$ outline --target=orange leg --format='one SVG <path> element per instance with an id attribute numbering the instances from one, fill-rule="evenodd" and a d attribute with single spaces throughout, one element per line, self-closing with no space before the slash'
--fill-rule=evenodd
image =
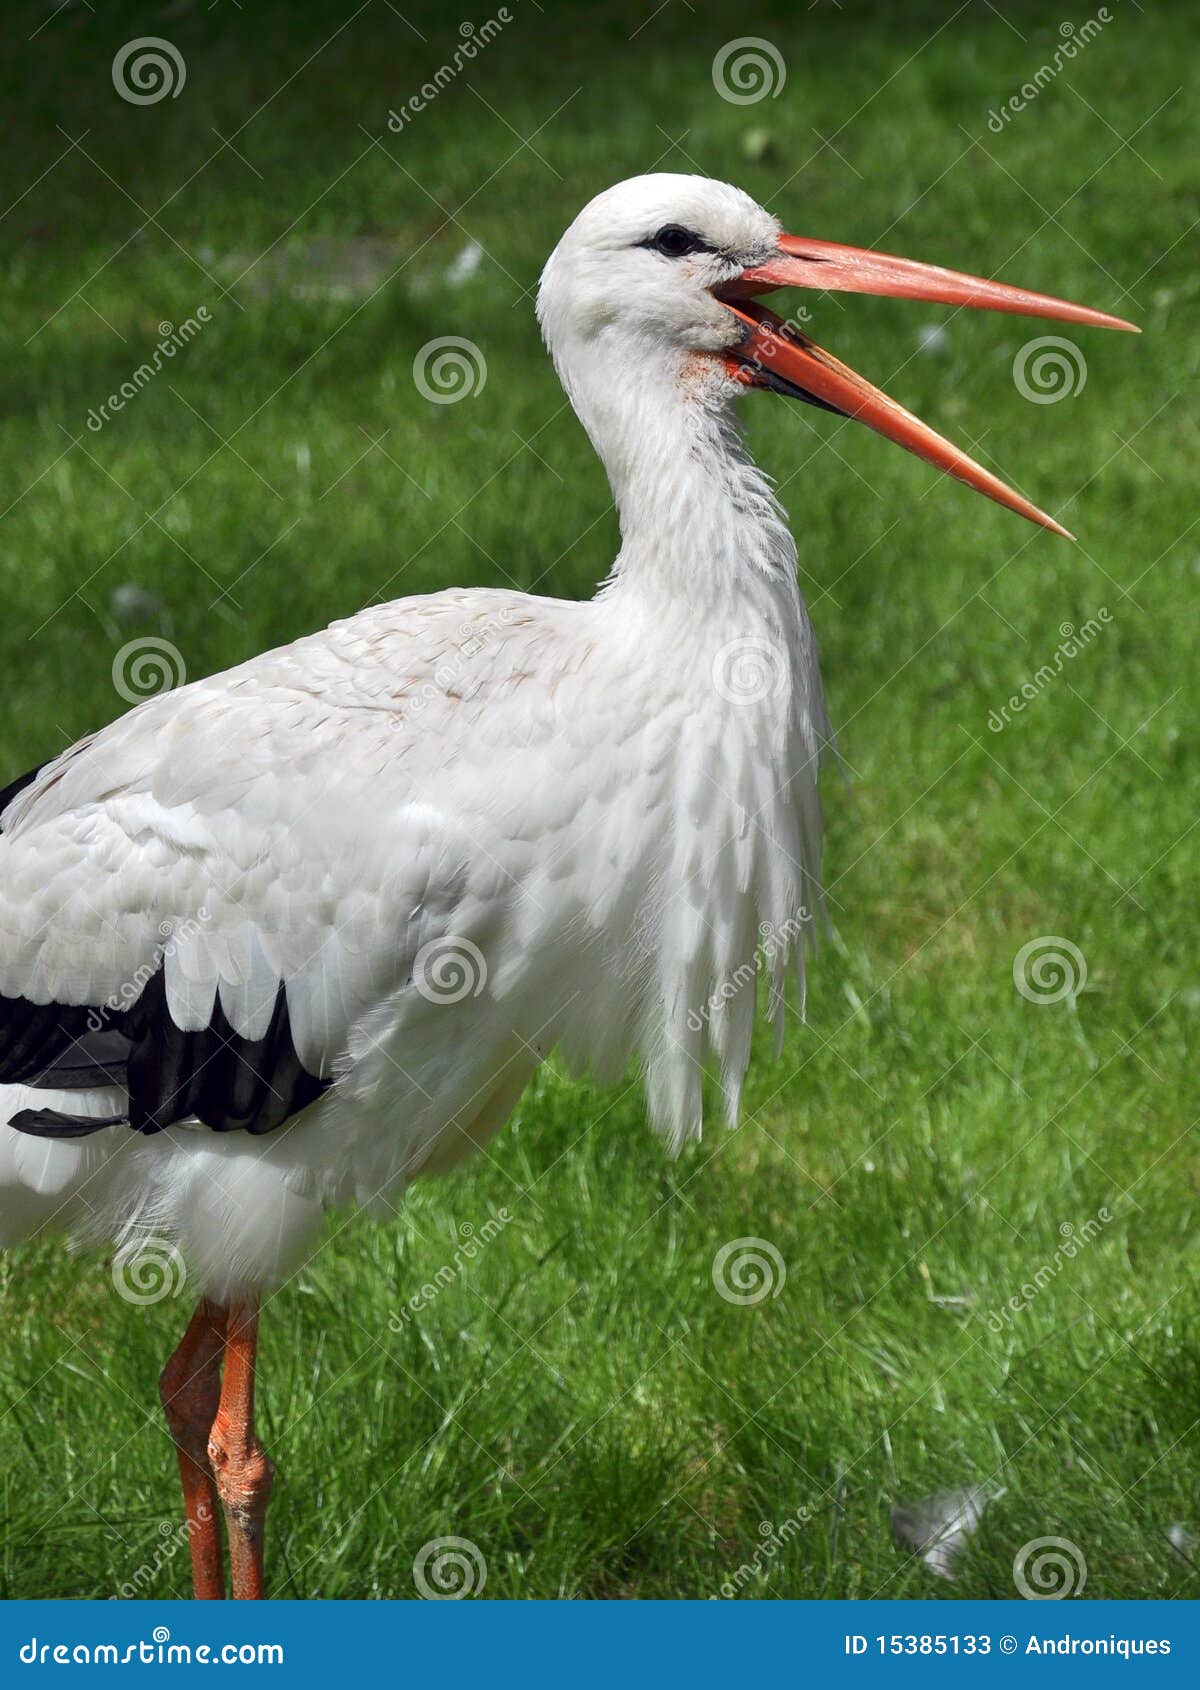
<path id="1" fill-rule="evenodd" d="M 274 1470 L 254 1432 L 254 1396 L 258 1317 L 256 1304 L 229 1309 L 225 1338 L 225 1371 L 219 1402 L 209 1435 L 208 1454 L 225 1514 L 235 1600 L 263 1598 L 263 1553 L 266 1512 Z"/>
<path id="2" fill-rule="evenodd" d="M 200 1301 L 181 1340 L 160 1374 L 159 1391 L 171 1435 L 176 1445 L 184 1495 L 195 1594 L 198 1599 L 221 1599 L 225 1595 L 217 1509 L 217 1489 L 208 1453 L 208 1436 L 220 1399 L 219 1371 L 225 1336 L 223 1311 L 205 1299 Z"/>

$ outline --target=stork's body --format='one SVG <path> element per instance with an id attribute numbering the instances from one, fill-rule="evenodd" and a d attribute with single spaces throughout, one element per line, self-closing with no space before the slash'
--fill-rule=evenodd
<path id="1" fill-rule="evenodd" d="M 198 1593 L 219 1594 L 214 1499 L 225 1502 L 237 1594 L 259 1595 L 267 1468 L 251 1430 L 255 1306 L 305 1259 L 327 1206 L 395 1204 L 412 1176 L 452 1165 L 504 1123 L 535 1065 L 553 1046 L 603 1079 L 642 1059 L 651 1118 L 675 1146 L 700 1132 L 703 1066 L 716 1056 L 732 1120 L 749 1055 L 757 947 L 771 933 L 772 1016 L 782 1018 L 786 951 L 816 910 L 820 839 L 817 769 L 829 736 L 811 630 L 796 583 L 796 550 L 777 506 L 730 424 L 731 401 L 743 385 L 781 386 L 830 406 L 830 361 L 802 385 L 802 344 L 774 343 L 767 315 L 740 303 L 784 249 L 774 220 L 735 189 L 693 178 L 647 177 L 609 192 L 583 212 L 547 268 L 538 309 L 561 377 L 608 470 L 621 516 L 622 547 L 608 583 L 586 604 L 495 591 L 449 592 L 384 605 L 220 675 L 148 701 L 43 768 L 0 811 L 0 1208 L 0 1243 L 55 1225 L 97 1241 L 147 1234 L 180 1248 L 203 1302 L 163 1384 L 187 1492 Z M 893 417 L 871 423 L 920 450 Z M 614 287 L 626 266 L 642 288 Z"/>
<path id="2" fill-rule="evenodd" d="M 209 1293 L 227 1302 L 291 1272 L 310 1245 L 324 1204 L 396 1202 L 413 1173 L 451 1164 L 503 1122 L 540 1055 L 559 1043 L 578 1064 L 613 1077 L 637 1048 L 647 1059 L 652 1115 L 674 1142 L 699 1132 L 704 1027 L 725 1063 L 733 1098 L 746 1064 L 754 990 L 748 986 L 718 1022 L 703 1012 L 716 984 L 753 962 L 760 922 L 785 930 L 806 899 L 801 863 L 815 851 L 817 731 L 809 714 L 781 712 L 776 694 L 732 711 L 712 682 L 718 648 L 737 629 L 777 656 L 778 674 L 807 675 L 793 565 L 786 623 L 731 604 L 729 621 L 703 618 L 683 599 L 672 616 L 626 579 L 591 604 L 455 591 L 386 605 L 228 673 L 144 703 L 26 786 L 4 814 L 0 931 L 23 938 L 32 963 L 0 974 L 0 992 L 37 1003 L 92 1006 L 93 1027 L 119 1023 L 131 981 L 164 998 L 161 1015 L 195 1041 L 177 1064 L 164 1051 L 171 1029 L 150 1028 L 145 1075 L 134 1078 L 135 1124 L 163 1129 L 136 1136 L 123 1124 L 68 1139 L 5 1129 L 3 1143 L 19 1182 L 89 1232 L 121 1239 L 134 1224 L 179 1244 Z M 228 1101 L 245 1065 L 210 1035 L 218 1007 L 233 1036 L 262 1042 L 284 985 L 289 1037 L 303 1071 L 332 1085 L 265 1132 L 290 1097 L 282 1056 L 261 1061 L 262 1097 Z M 50 1134 L 83 1116 L 130 1119 L 123 1086 L 55 1092 L 51 1075 L 5 1093 L 8 1117 L 35 1110 Z M 61 1060 L 91 1044 L 85 1015 Z M 209 1130 L 198 1130 L 187 1104 L 193 1086 Z"/>

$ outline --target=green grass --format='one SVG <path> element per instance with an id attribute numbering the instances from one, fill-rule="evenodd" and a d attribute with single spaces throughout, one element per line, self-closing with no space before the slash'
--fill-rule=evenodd
<path id="1" fill-rule="evenodd" d="M 792 1018 L 782 1059 L 758 1049 L 742 1127 L 665 1162 L 633 1083 L 602 1093 L 545 1069 L 488 1155 L 376 1226 L 346 1218 L 265 1314 L 262 1422 L 279 1473 L 269 1532 L 272 1589 L 283 1596 L 412 1596 L 414 1556 L 432 1537 L 467 1536 L 488 1561 L 487 1596 L 653 1597 L 711 1595 L 801 1508 L 807 1520 L 742 1588 L 751 1596 L 1011 1595 L 1013 1555 L 1032 1538 L 1066 1536 L 1087 1556 L 1086 1596 L 1197 1596 L 1197 1569 L 1167 1547 L 1168 1526 L 1200 1527 L 1195 1107 L 1200 989 L 1194 893 L 1200 758 L 1195 674 L 1196 244 L 1194 8 L 1114 6 L 1112 23 L 997 136 L 986 118 L 1048 59 L 1061 37 L 1043 8 L 863 7 L 665 8 L 630 41 L 653 7 L 529 8 L 398 138 L 385 120 L 454 49 L 457 20 L 426 4 L 404 6 L 427 45 L 379 0 L 351 23 L 341 8 L 73 7 L 24 44 L 48 8 L 12 7 L 3 99 L 13 148 L 8 217 L 0 378 L 0 654 L 7 679 L 2 760 L 13 775 L 122 709 L 109 677 L 116 647 L 141 634 L 169 635 L 199 676 L 383 597 L 472 582 L 586 594 L 616 548 L 604 480 L 539 348 L 528 290 L 564 224 L 600 186 L 655 164 L 735 178 L 795 228 L 993 273 L 1136 317 L 1142 339 L 1073 331 L 1090 370 L 1082 392 L 1052 407 L 1021 398 L 1010 369 L 1021 345 L 1055 326 L 866 299 L 813 299 L 813 335 L 1010 475 L 1081 534 L 1077 548 L 1036 532 L 862 431 L 763 397 L 750 405 L 752 440 L 791 509 L 851 785 L 827 779 L 827 864 L 836 934 L 813 966 L 807 1027 Z M 172 1453 L 156 1411 L 155 1376 L 187 1314 L 185 1297 L 136 1310 L 115 1295 L 106 1263 L 45 1240 L 12 1253 L 0 1270 L 0 1595 L 185 1594 Z M 887 1507 L 965 1482 L 1002 1487 L 951 1586 L 892 1544 Z M 742 108 L 715 97 L 709 66 L 732 28 L 775 42 L 789 67 L 782 97 Z M 141 109 L 115 99 L 108 67 L 122 41 L 168 35 L 189 67 L 181 97 Z M 476 399 L 434 408 L 413 389 L 414 354 L 440 334 L 466 334 L 485 352 L 489 381 Z M 1066 936 L 1087 958 L 1086 989 L 1046 1006 L 1014 990 L 1014 955 L 1037 935 Z M 713 1289 L 714 1252 L 743 1235 L 770 1240 L 787 1264 L 779 1296 L 738 1308 Z M 89 433 L 87 414 L 202 303 L 212 324 L 106 428 Z M 1112 620 L 1002 733 L 987 720 L 1101 606 Z M 513 1219 L 412 1321 L 388 1320 L 503 1206 Z M 1101 1210 L 1111 1218 L 1019 1313 L 988 1320 Z M 489 254 L 459 288 L 443 278 L 470 236 Z M 919 329 L 947 321 L 941 353 L 918 353 Z"/>

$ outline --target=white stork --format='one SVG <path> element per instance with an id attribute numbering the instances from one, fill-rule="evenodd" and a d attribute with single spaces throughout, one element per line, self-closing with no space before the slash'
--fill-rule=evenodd
<path id="1" fill-rule="evenodd" d="M 1128 329 L 1119 319 L 1037 294 L 876 253 L 782 234 L 776 219 L 732 185 L 659 173 L 602 192 L 577 216 L 544 269 L 537 313 L 560 378 L 607 471 L 621 520 L 621 548 L 608 578 L 590 602 L 458 589 L 380 605 L 229 671 L 150 699 L 9 787 L 0 807 L 0 1244 L 57 1226 L 85 1241 L 171 1240 L 201 1298 L 160 1385 L 181 1468 L 197 1596 L 224 1595 L 217 1503 L 223 1504 L 235 1597 L 261 1596 L 263 1532 L 272 1470 L 253 1428 L 258 1301 L 306 1260 L 326 1207 L 397 1198 L 410 1179 L 455 1164 L 504 1123 L 536 1065 L 553 1047 L 603 1079 L 641 1060 L 651 1120 L 675 1148 L 701 1133 L 701 1072 L 715 1058 L 731 1122 L 749 1055 L 760 932 L 793 937 L 820 899 L 818 763 L 831 735 L 791 537 L 779 504 L 740 444 L 732 402 L 747 388 L 767 388 L 860 420 L 1037 524 L 1067 530 L 758 303 L 755 296 L 784 286 L 880 293 Z M 782 1031 L 785 943 L 770 955 L 770 1015 Z M 737 665 L 748 660 L 763 684 L 738 688 Z"/>

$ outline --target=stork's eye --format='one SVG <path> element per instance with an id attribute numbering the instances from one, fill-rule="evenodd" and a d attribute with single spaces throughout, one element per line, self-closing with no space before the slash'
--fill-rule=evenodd
<path id="1" fill-rule="evenodd" d="M 670 258 L 675 258 L 706 250 L 712 250 L 708 243 L 699 235 L 679 225 L 666 225 L 653 236 L 639 244 Z"/>

